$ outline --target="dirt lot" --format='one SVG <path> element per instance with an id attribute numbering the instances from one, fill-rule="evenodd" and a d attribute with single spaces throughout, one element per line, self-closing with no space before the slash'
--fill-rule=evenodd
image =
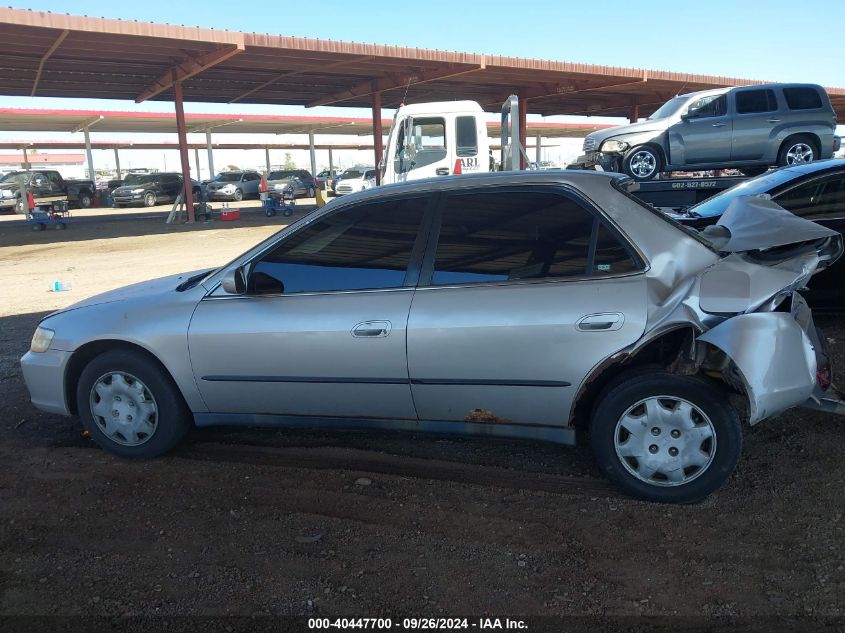
<path id="1" fill-rule="evenodd" d="M 744 456 L 735 475 L 722 490 L 700 505 L 681 507 L 650 505 L 621 497 L 598 476 L 588 451 L 527 442 L 382 433 L 231 430 L 198 430 L 176 454 L 150 462 L 123 461 L 107 455 L 81 436 L 78 421 L 40 413 L 31 407 L 17 364 L 41 315 L 89 295 L 138 280 L 221 263 L 278 229 L 282 220 L 255 215 L 236 223 L 213 222 L 192 228 L 165 226 L 161 219 L 77 222 L 64 232 L 33 233 L 16 221 L 0 221 L 0 526 L 0 615 L 148 615 L 493 616 L 629 615 L 742 616 L 758 618 L 845 616 L 845 523 L 843 513 L 845 424 L 829 415 L 794 411 L 746 430 Z M 845 368 L 845 323 L 838 317 L 821 317 L 837 361 Z M 72 282 L 71 292 L 47 292 L 55 278 Z"/>

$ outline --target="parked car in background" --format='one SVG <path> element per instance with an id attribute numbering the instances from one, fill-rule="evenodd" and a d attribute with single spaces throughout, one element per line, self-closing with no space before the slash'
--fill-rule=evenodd
<path id="1" fill-rule="evenodd" d="M 155 173 L 131 173 L 126 175 L 121 184 L 111 192 L 113 205 L 118 208 L 128 206 L 139 206 L 151 207 L 161 203 L 172 202 L 183 192 L 183 178 L 181 173 L 175 172 L 159 172 Z M 196 181 L 192 181 L 193 202 L 198 201 L 201 196 L 200 185 Z"/>
<path id="2" fill-rule="evenodd" d="M 722 192 L 692 207 L 674 217 L 682 223 L 700 229 L 716 223 L 732 202 L 742 196 L 765 196 L 796 215 L 816 222 L 845 235 L 845 159 L 829 159 L 806 164 L 799 164 L 778 169 L 744 182 Z M 812 307 L 817 310 L 845 311 L 845 259 L 841 259 L 811 279 L 808 290 L 803 293 Z"/>
<path id="3" fill-rule="evenodd" d="M 325 169 L 317 174 L 316 179 L 316 183 L 318 188 L 325 188 L 327 183 L 330 189 L 331 183 L 338 175 L 339 171 L 335 169 L 331 170 Z"/>
<path id="4" fill-rule="evenodd" d="M 830 158 L 834 152 L 836 117 L 828 95 L 822 87 L 814 84 L 767 84 L 701 91 L 674 97 L 643 121 L 590 133 L 583 143 L 584 163 L 598 165 L 606 171 L 622 172 L 638 180 L 648 180 L 663 172 L 737 168 L 747 175 L 757 175 L 773 165 L 783 166 Z"/>
<path id="5" fill-rule="evenodd" d="M 343 172 L 335 189 L 335 194 L 339 196 L 357 192 L 372 188 L 376 186 L 375 179 L 376 172 L 374 167 L 352 167 Z"/>
<path id="6" fill-rule="evenodd" d="M 6 173 L 0 180 L 0 210 L 13 210 L 17 213 L 24 214 L 26 210 L 22 195 L 24 188 L 32 193 L 36 203 L 48 203 L 54 201 L 67 200 L 69 204 L 84 208 L 92 207 L 94 195 L 94 185 L 93 181 L 79 179 L 64 179 L 58 171 L 52 170 L 39 170 L 37 171 L 14 171 Z"/>
<path id="7" fill-rule="evenodd" d="M 248 197 L 258 197 L 260 192 L 261 176 L 257 171 L 236 171 L 222 172 L 206 185 L 207 196 L 209 200 L 220 200 L 239 201 Z"/>
<path id="8" fill-rule="evenodd" d="M 192 425 L 369 427 L 506 436 L 574 443 L 577 432 L 587 429 L 599 467 L 631 495 L 658 502 L 692 502 L 707 496 L 731 475 L 741 452 L 742 418 L 753 425 L 794 405 L 836 412 L 845 405 L 830 383 L 830 365 L 823 338 L 797 288 L 842 254 L 842 235 L 755 198 L 762 222 L 748 226 L 727 211 L 712 237 L 687 229 L 626 193 L 627 177 L 592 172 L 542 171 L 456 176 L 381 187 L 330 204 L 274 235 L 221 268 L 145 282 L 90 298 L 42 319 L 20 364 L 33 403 L 42 410 L 63 415 L 79 414 L 92 439 L 111 452 L 126 457 L 155 457 L 175 447 Z"/>
<path id="9" fill-rule="evenodd" d="M 267 184 L 270 191 L 280 192 L 286 189 L 290 190 L 295 197 L 307 197 L 311 198 L 315 196 L 317 184 L 314 178 L 308 170 L 295 169 L 293 170 L 278 170 L 270 171 L 267 176 Z"/>

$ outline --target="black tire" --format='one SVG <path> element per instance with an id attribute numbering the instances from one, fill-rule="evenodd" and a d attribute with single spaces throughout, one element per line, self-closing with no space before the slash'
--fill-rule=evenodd
<path id="1" fill-rule="evenodd" d="M 78 193 L 77 203 L 80 209 L 87 209 L 92 206 L 93 200 L 91 193 L 86 191 L 82 191 Z"/>
<path id="2" fill-rule="evenodd" d="M 654 147 L 649 145 L 640 145 L 632 148 L 625 154 L 622 163 L 622 169 L 625 174 L 638 181 L 650 180 L 654 178 L 662 171 L 663 163 L 660 151 Z"/>
<path id="3" fill-rule="evenodd" d="M 77 400 L 79 413 L 84 427 L 101 448 L 118 456 L 132 458 L 153 458 L 168 452 L 178 445 L 192 424 L 192 416 L 178 388 L 163 367 L 142 353 L 130 350 L 111 350 L 96 357 L 84 368 L 77 385 Z M 117 441 L 105 433 L 100 422 L 95 421 L 91 408 L 92 389 L 100 379 L 110 373 L 124 373 L 135 377 L 142 382 L 154 399 L 157 406 L 157 423 L 153 432 L 138 445 L 128 446 Z"/>
<path id="4" fill-rule="evenodd" d="M 200 190 L 196 189 L 192 190 L 192 200 L 195 204 L 200 202 L 201 200 L 201 194 Z"/>
<path id="5" fill-rule="evenodd" d="M 673 375 L 658 367 L 647 371 L 634 370 L 622 374 L 610 383 L 599 398 L 590 426 L 591 443 L 596 461 L 603 473 L 629 495 L 648 501 L 670 503 L 693 503 L 701 500 L 719 488 L 732 474 L 740 456 L 742 443 L 741 424 L 736 410 L 729 404 L 725 395 L 714 383 L 697 376 Z M 680 432 L 678 439 L 659 428 L 655 437 L 651 419 L 636 423 L 637 430 L 651 428 L 641 439 L 627 432 L 621 421 L 629 412 L 636 420 L 638 408 L 645 416 L 645 404 L 642 409 L 633 406 L 648 398 L 661 403 L 672 403 L 672 397 L 684 400 L 696 411 L 691 418 L 697 420 L 696 431 L 702 428 L 713 435 L 712 439 L 702 439 L 697 433 L 692 445 L 684 447 L 685 440 Z M 675 464 L 681 463 L 688 451 L 696 450 L 709 459 L 706 464 L 684 468 L 666 468 L 689 480 L 674 483 L 659 469 L 646 481 L 631 471 L 640 471 L 640 458 L 635 456 L 624 457 L 617 453 L 617 439 L 625 434 L 629 434 L 622 446 L 633 440 L 634 451 L 641 441 L 643 446 L 647 443 L 656 460 L 664 460 L 673 465 L 670 451 L 676 448 L 674 442 L 683 448 Z M 655 424 L 666 430 L 662 420 Z M 648 461 L 644 460 L 642 466 L 648 468 Z"/>
<path id="6" fill-rule="evenodd" d="M 15 201 L 14 212 L 20 215 L 25 215 L 26 213 L 25 204 L 22 197 L 18 196 Z"/>
<path id="7" fill-rule="evenodd" d="M 755 168 L 740 169 L 739 171 L 745 176 L 750 177 L 755 177 L 761 175 L 767 171 L 768 171 L 768 167 L 759 167 Z"/>
<path id="8" fill-rule="evenodd" d="M 792 164 L 800 164 L 813 161 L 819 159 L 820 151 L 817 142 L 812 136 L 799 134 L 787 138 L 781 146 L 778 153 L 777 166 L 784 166 Z M 805 159 L 799 162 L 791 161 L 790 154 L 794 151 L 798 151 L 798 148 L 802 145 L 809 149 L 811 155 Z"/>
<path id="9" fill-rule="evenodd" d="M 55 224 L 55 229 L 58 230 L 64 230 L 67 228 L 65 223 L 63 222 L 59 222 Z"/>
<path id="10" fill-rule="evenodd" d="M 147 192 L 143 198 L 143 206 L 147 207 L 151 207 L 155 206 L 157 201 L 155 192 Z"/>
<path id="11" fill-rule="evenodd" d="M 244 196 L 243 195 L 243 191 L 240 189 L 236 189 L 236 190 L 233 197 L 235 201 L 242 201 Z"/>
<path id="12" fill-rule="evenodd" d="M 44 231 L 46 227 L 43 223 L 36 223 L 32 225 L 32 230 L 37 232 L 40 231 Z"/>
<path id="13" fill-rule="evenodd" d="M 313 198 L 316 196 L 316 192 L 314 188 L 313 187 L 309 187 L 307 193 L 307 197 L 309 198 Z"/>

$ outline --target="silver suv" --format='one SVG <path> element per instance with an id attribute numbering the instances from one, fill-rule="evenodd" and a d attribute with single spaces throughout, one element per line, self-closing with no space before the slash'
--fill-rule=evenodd
<path id="1" fill-rule="evenodd" d="M 769 84 L 702 91 L 673 97 L 644 121 L 595 132 L 587 136 L 583 146 L 585 162 L 599 166 L 606 171 L 620 171 L 638 180 L 650 180 L 662 171 L 738 168 L 746 175 L 756 175 L 773 165 L 783 166 L 832 157 L 835 147 L 836 116 L 827 93 L 821 86 L 810 84 Z"/>

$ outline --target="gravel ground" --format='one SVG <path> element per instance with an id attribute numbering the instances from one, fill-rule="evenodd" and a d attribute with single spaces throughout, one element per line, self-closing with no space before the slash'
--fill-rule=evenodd
<path id="1" fill-rule="evenodd" d="M 195 431 L 181 449 L 154 462 L 114 459 L 81 436 L 78 421 L 38 412 L 30 405 L 17 362 L 41 316 L 90 294 L 146 278 L 222 263 L 279 228 L 281 220 L 254 215 L 230 226 L 217 221 L 193 228 L 164 226 L 160 220 L 80 221 L 64 232 L 33 233 L 17 222 L 3 222 L 0 229 L 0 481 L 0 615 L 123 616 L 460 616 L 690 616 L 672 621 L 675 630 L 694 630 L 707 616 L 772 629 L 783 618 L 842 618 L 845 614 L 845 524 L 843 514 L 845 425 L 832 415 L 794 410 L 745 431 L 745 450 L 736 473 L 723 489 L 699 505 L 670 507 L 623 498 L 599 476 L 587 449 L 516 441 L 368 432 L 278 431 L 218 429 Z M 825 315 L 817 320 L 829 337 L 835 362 L 845 368 L 845 322 Z M 555 631 L 594 626 L 589 620 L 542 621 Z M 45 289 L 55 277 L 72 281 L 72 291 L 52 294 Z M 643 630 L 642 621 L 612 620 L 623 630 Z"/>

